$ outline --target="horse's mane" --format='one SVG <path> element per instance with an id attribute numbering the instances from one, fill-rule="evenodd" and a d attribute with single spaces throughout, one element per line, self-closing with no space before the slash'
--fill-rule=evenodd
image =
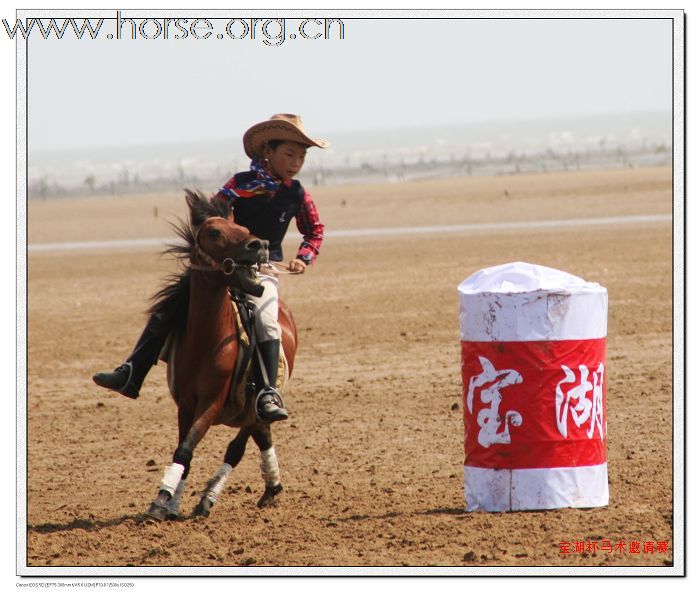
<path id="1" fill-rule="evenodd" d="M 177 224 L 170 223 L 175 232 L 185 243 L 168 244 L 167 249 L 162 253 L 173 255 L 182 262 L 189 260 L 195 241 L 197 228 L 209 218 L 216 217 L 228 218 L 233 214 L 227 201 L 218 199 L 209 200 L 199 191 L 195 192 L 185 188 L 187 203 L 190 215 L 188 222 L 178 218 Z"/>
<path id="2" fill-rule="evenodd" d="M 201 192 L 185 189 L 187 204 L 189 208 L 189 220 L 178 219 L 177 223 L 171 223 L 171 227 L 184 243 L 169 243 L 163 253 L 174 256 L 180 263 L 182 268 L 179 272 L 169 275 L 165 280 L 165 284 L 153 295 L 148 312 L 158 321 L 156 331 L 168 331 L 174 329 L 179 332 L 184 328 L 187 317 L 187 313 L 189 302 L 189 289 L 190 275 L 189 260 L 195 241 L 197 229 L 203 222 L 212 217 L 218 217 L 229 218 L 232 210 L 226 201 L 217 199 L 209 200 Z"/>

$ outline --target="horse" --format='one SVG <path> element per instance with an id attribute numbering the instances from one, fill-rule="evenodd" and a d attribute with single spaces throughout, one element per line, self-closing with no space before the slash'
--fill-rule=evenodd
<path id="1" fill-rule="evenodd" d="M 231 300 L 231 288 L 259 296 L 263 291 L 255 269 L 268 258 L 268 242 L 252 236 L 246 228 L 236 224 L 229 206 L 223 201 L 206 199 L 201 193 L 185 190 L 190 220 L 172 226 L 185 243 L 170 246 L 165 251 L 175 255 L 183 264 L 184 270 L 172 276 L 169 283 L 155 294 L 150 312 L 172 328 L 167 368 L 168 385 L 178 411 L 178 442 L 170 466 L 166 467 L 157 496 L 146 512 L 147 517 L 156 520 L 180 518 L 179 506 L 195 449 L 212 425 L 222 424 L 240 429 L 225 451 L 223 463 L 207 484 L 193 512 L 194 516 L 208 516 L 222 491 L 229 474 L 242 459 L 248 439 L 252 437 L 260 452 L 262 473 L 265 489 L 257 504 L 260 508 L 273 505 L 282 489 L 277 458 L 273 445 L 270 424 L 258 420 L 255 409 L 255 396 L 231 387 L 240 349 L 238 324 Z M 296 325 L 287 304 L 279 300 L 279 321 L 281 329 L 281 344 L 290 376 L 293 369 L 297 343 Z"/>

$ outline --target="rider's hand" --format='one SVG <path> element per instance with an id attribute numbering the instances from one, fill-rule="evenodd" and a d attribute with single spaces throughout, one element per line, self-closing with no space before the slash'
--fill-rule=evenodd
<path id="1" fill-rule="evenodd" d="M 302 260 L 294 258 L 296 259 L 291 260 L 288 267 L 290 272 L 300 273 L 298 274 L 304 273 L 306 268 L 306 264 Z"/>

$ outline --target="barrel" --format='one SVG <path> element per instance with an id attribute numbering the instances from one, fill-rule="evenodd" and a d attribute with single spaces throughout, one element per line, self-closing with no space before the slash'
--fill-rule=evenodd
<path id="1" fill-rule="evenodd" d="M 598 284 L 552 268 L 521 262 L 515 262 L 480 270 L 459 284 L 461 357 L 465 438 L 464 443 L 464 485 L 466 510 L 504 511 L 599 507 L 607 505 L 609 499 L 606 450 L 607 431 L 606 384 L 607 290 Z"/>

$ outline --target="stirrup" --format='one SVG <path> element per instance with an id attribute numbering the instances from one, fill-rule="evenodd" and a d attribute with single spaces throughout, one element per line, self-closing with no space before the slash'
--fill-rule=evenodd
<path id="1" fill-rule="evenodd" d="M 259 422 L 273 422 L 287 419 L 288 416 L 282 396 L 278 390 L 272 387 L 267 387 L 260 390 L 255 401 L 255 409 L 256 417 Z M 261 415 L 260 406 L 269 402 L 274 405 L 278 410 L 272 412 L 272 414 L 266 417 Z"/>

